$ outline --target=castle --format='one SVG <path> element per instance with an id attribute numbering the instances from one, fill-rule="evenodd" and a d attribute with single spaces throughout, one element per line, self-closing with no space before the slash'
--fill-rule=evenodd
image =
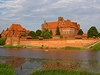
<path id="1" fill-rule="evenodd" d="M 51 30 L 53 34 L 54 37 L 56 34 L 56 28 L 59 27 L 60 35 L 61 35 L 67 38 L 74 38 L 75 36 L 75 34 L 76 36 L 80 28 L 80 25 L 76 23 L 78 22 L 72 22 L 69 20 L 64 20 L 63 17 L 58 17 L 58 21 L 50 22 L 43 21 L 45 22 L 42 24 L 42 30 L 48 29 L 50 31 Z"/>
<path id="2" fill-rule="evenodd" d="M 26 28 L 24 28 L 19 24 L 12 24 L 10 27 L 5 30 L 2 31 L 1 36 L 2 38 L 6 38 L 6 40 L 5 44 L 9 44 L 16 45 L 20 43 L 20 39 L 23 35 L 27 36 L 30 31 L 25 29 Z"/>
<path id="3" fill-rule="evenodd" d="M 57 26 L 59 28 L 60 34 L 61 35 L 65 38 L 76 38 L 74 37 L 78 35 L 78 31 L 80 30 L 80 26 L 77 22 L 73 22 L 69 20 L 64 20 L 63 17 L 58 17 L 58 21 L 50 22 L 43 21 L 45 22 L 42 24 L 42 31 L 46 29 L 48 29 L 50 31 L 51 30 L 54 38 L 56 35 Z M 12 24 L 10 27 L 5 30 L 2 31 L 1 36 L 2 38 L 6 38 L 6 40 L 5 44 L 9 44 L 16 45 L 21 44 L 22 39 L 23 40 L 32 39 L 32 38 L 33 37 L 29 36 L 28 35 L 30 31 L 25 29 L 26 28 L 24 28 L 19 24 Z"/>

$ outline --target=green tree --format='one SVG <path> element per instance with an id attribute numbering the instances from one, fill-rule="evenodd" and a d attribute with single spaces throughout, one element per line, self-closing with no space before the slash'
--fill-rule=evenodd
<path id="1" fill-rule="evenodd" d="M 78 35 L 83 35 L 83 32 L 81 28 L 78 32 Z"/>
<path id="2" fill-rule="evenodd" d="M 56 31 L 56 35 L 60 35 L 59 27 L 57 25 Z"/>
<path id="3" fill-rule="evenodd" d="M 50 30 L 50 34 L 52 35 L 52 30 Z"/>
<path id="4" fill-rule="evenodd" d="M 100 37 L 100 33 L 98 33 L 98 37 Z"/>
<path id="5" fill-rule="evenodd" d="M 88 37 L 88 38 L 92 38 L 93 36 L 98 37 L 98 33 L 99 35 L 97 28 L 94 26 L 92 26 L 88 31 L 87 33 Z"/>
<path id="6" fill-rule="evenodd" d="M 0 38 L 0 45 L 4 45 L 6 40 L 5 38 Z"/>
<path id="7" fill-rule="evenodd" d="M 26 36 L 26 34 L 21 34 L 21 36 Z"/>
<path id="8" fill-rule="evenodd" d="M 0 37 L 1 39 L 1 35 L 0 33 Z"/>
<path id="9" fill-rule="evenodd" d="M 36 33 L 33 31 L 29 31 L 31 32 L 27 35 L 30 36 L 33 38 L 37 37 L 36 36 Z"/>
<path id="10" fill-rule="evenodd" d="M 41 30 L 37 30 L 36 32 L 36 36 L 40 36 L 42 33 L 42 31 Z"/>
<path id="11" fill-rule="evenodd" d="M 50 33 L 48 30 L 49 29 L 46 29 L 42 32 L 41 37 L 44 37 L 42 38 L 47 39 L 51 38 L 51 34 Z"/>

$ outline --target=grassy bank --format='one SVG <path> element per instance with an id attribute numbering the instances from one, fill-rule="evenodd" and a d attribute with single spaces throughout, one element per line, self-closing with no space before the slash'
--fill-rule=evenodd
<path id="1" fill-rule="evenodd" d="M 16 73 L 14 69 L 13 70 L 12 66 L 4 63 L 0 63 L 0 75 L 16 75 Z"/>
<path id="2" fill-rule="evenodd" d="M 18 45 L 14 46 L 10 44 L 8 45 L 4 45 L 3 48 L 33 48 L 37 49 L 35 48 L 41 49 L 44 47 L 40 46 L 36 46 L 24 45 Z M 45 48 L 46 48 L 46 47 L 45 46 Z"/>
<path id="3" fill-rule="evenodd" d="M 42 70 L 34 72 L 30 75 L 100 75 L 100 74 L 96 74 L 85 72 L 76 71 L 72 71 L 60 70 Z"/>
<path id="4" fill-rule="evenodd" d="M 100 50 L 100 42 L 96 44 L 95 45 L 90 47 L 89 50 Z"/>
<path id="5" fill-rule="evenodd" d="M 75 47 L 67 46 L 61 49 L 70 50 L 84 50 L 84 47 Z"/>
<path id="6" fill-rule="evenodd" d="M 2 47 L 7 48 L 25 48 L 25 46 L 23 45 L 18 45 L 14 46 L 10 44 L 9 45 L 5 45 Z"/>
<path id="7" fill-rule="evenodd" d="M 42 46 L 44 45 L 40 46 L 36 46 L 24 45 L 18 45 L 14 46 L 10 44 L 11 45 L 5 45 L 1 47 L 8 48 L 27 48 L 40 49 L 58 49 L 71 50 L 83 50 L 85 48 L 81 47 L 72 47 L 68 46 L 64 47 L 54 47 Z"/>

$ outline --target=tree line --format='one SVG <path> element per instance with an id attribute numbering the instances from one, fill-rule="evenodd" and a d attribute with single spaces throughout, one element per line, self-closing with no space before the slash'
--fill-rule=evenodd
<path id="1" fill-rule="evenodd" d="M 90 28 L 87 32 L 87 38 L 91 38 L 96 37 L 94 38 L 100 37 L 100 33 L 99 32 L 95 26 L 94 26 L 90 27 Z M 83 30 L 81 28 L 78 32 L 78 35 L 83 35 Z"/>
<path id="2" fill-rule="evenodd" d="M 46 29 L 44 31 L 38 30 L 36 32 L 32 31 L 29 31 L 31 32 L 27 35 L 32 36 L 33 39 L 39 39 L 39 37 L 44 37 L 42 38 L 47 39 L 52 38 L 52 33 L 53 35 L 52 30 L 48 31 L 50 30 Z M 87 38 L 90 38 L 97 37 L 95 38 L 100 37 L 100 33 L 99 32 L 95 26 L 94 26 L 90 27 L 90 28 L 87 32 Z M 56 35 L 60 35 L 60 36 L 62 39 L 63 37 L 62 35 L 61 37 L 59 27 L 57 27 L 56 30 Z M 83 35 L 84 33 L 82 29 L 81 28 L 78 32 L 78 35 Z"/>
<path id="3" fill-rule="evenodd" d="M 52 38 L 53 32 L 52 34 L 52 30 L 48 31 L 50 30 L 46 29 L 42 31 L 40 30 L 35 31 L 37 32 L 31 31 L 30 32 L 28 35 L 32 37 L 34 39 L 39 39 L 41 36 L 43 39 L 47 39 Z M 56 30 L 56 35 L 60 35 L 59 27 L 57 27 Z"/>

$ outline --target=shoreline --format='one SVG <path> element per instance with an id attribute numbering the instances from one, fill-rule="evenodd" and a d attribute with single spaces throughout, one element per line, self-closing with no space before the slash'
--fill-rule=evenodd
<path id="1" fill-rule="evenodd" d="M 27 45 L 29 46 L 23 45 L 15 45 L 17 46 L 9 45 L 3 45 L 5 46 L 0 46 L 0 48 L 20 48 L 31 49 L 35 49 L 48 50 L 52 50 L 50 49 L 57 50 L 57 49 L 64 50 L 84 50 L 86 48 L 84 47 L 76 47 L 70 46 L 62 47 L 58 47 L 54 46 L 56 47 L 43 46 L 33 46 Z"/>

